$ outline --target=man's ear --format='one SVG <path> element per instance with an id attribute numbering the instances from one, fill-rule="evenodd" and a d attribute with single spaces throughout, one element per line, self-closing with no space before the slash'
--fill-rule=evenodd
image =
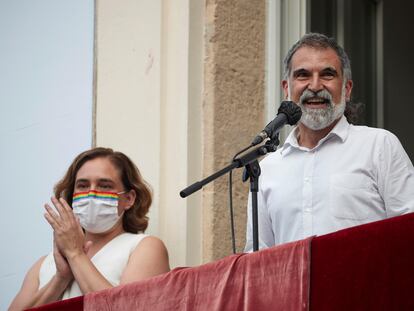
<path id="1" fill-rule="evenodd" d="M 348 80 L 346 83 L 345 88 L 345 98 L 346 102 L 350 101 L 351 97 L 351 94 L 353 86 L 353 82 L 352 80 Z"/>
<path id="2" fill-rule="evenodd" d="M 282 86 L 284 94 L 284 99 L 288 99 L 289 97 L 289 85 L 287 80 L 282 80 Z"/>
<path id="3" fill-rule="evenodd" d="M 127 210 L 132 207 L 135 202 L 136 197 L 136 193 L 134 189 L 133 189 L 129 191 L 125 194 L 125 210 Z"/>

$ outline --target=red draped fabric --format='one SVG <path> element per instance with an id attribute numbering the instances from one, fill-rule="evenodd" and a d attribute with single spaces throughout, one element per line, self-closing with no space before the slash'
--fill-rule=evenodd
<path id="1" fill-rule="evenodd" d="M 107 310 L 222 310 L 269 310 L 269 306 L 274 310 L 308 310 L 310 239 L 300 241 L 290 243 L 252 254 L 239 254 L 208 264 L 193 268 L 176 269 L 164 275 L 140 282 L 129 284 L 112 289 L 85 295 L 84 310 L 88 311 Z"/>
<path id="2" fill-rule="evenodd" d="M 30 309 L 28 310 L 35 311 L 50 311 L 54 310 L 65 311 L 79 311 L 83 310 L 83 306 L 84 298 L 83 296 L 79 296 L 81 297 L 76 297 L 68 299 L 67 299 L 53 303 Z"/>
<path id="3" fill-rule="evenodd" d="M 125 310 L 307 310 L 318 311 L 333 310 L 337 311 L 348 310 L 414 310 L 414 213 L 344 230 L 314 238 L 311 243 L 312 249 L 309 254 L 309 240 L 300 241 L 279 246 L 251 254 L 242 254 L 231 256 L 219 261 L 193 268 L 177 269 L 167 274 L 143 281 L 47 305 L 32 310 L 83 310 Z M 308 299 L 308 287 L 310 281 L 310 299 Z"/>
<path id="4" fill-rule="evenodd" d="M 409 214 L 340 231 L 315 238 L 312 242 L 311 269 L 311 310 L 324 311 L 333 310 L 337 311 L 362 310 L 391 311 L 414 310 L 414 214 Z"/>

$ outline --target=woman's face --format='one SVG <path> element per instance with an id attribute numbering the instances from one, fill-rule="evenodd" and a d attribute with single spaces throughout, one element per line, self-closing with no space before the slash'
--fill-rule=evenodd
<path id="1" fill-rule="evenodd" d="M 95 158 L 84 163 L 78 171 L 76 176 L 74 189 L 74 193 L 83 192 L 87 192 L 92 190 L 104 192 L 112 192 L 117 193 L 125 191 L 124 187 L 122 183 L 120 174 L 118 170 L 108 158 L 103 157 L 101 158 Z M 122 215 L 122 212 L 130 208 L 133 204 L 135 200 L 135 194 L 134 189 L 130 191 L 119 195 L 118 210 L 118 215 Z"/>

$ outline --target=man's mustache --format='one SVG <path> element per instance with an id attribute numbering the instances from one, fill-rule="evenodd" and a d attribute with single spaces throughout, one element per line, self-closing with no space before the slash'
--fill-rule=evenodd
<path id="1" fill-rule="evenodd" d="M 305 90 L 302 94 L 299 100 L 300 104 L 304 105 L 303 104 L 310 99 L 318 98 L 323 99 L 328 106 L 331 105 L 332 105 L 332 96 L 329 91 L 325 90 L 321 90 L 317 92 L 314 92 L 308 89 L 305 89 Z"/>

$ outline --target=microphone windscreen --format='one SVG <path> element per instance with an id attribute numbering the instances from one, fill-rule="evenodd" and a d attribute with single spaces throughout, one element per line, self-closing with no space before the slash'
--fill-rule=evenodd
<path id="1" fill-rule="evenodd" d="M 283 101 L 280 106 L 278 110 L 278 114 L 281 113 L 285 114 L 287 116 L 287 120 L 289 125 L 294 125 L 300 120 L 302 113 L 301 108 L 296 104 L 292 101 Z"/>

